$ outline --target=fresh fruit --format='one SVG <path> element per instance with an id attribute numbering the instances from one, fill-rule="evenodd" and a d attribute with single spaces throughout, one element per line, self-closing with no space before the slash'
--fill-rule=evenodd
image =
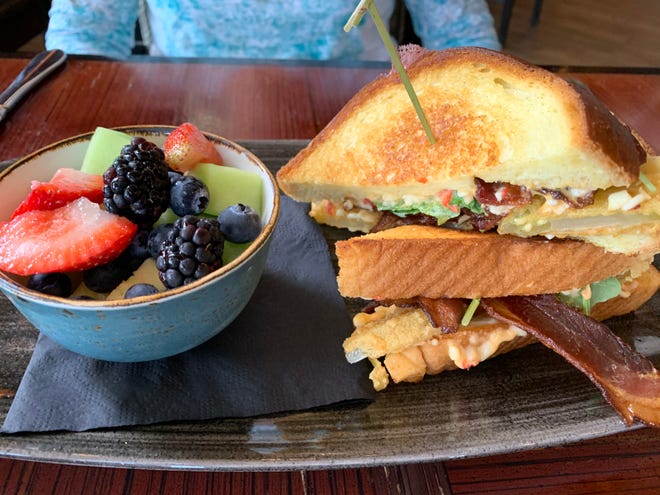
<path id="1" fill-rule="evenodd" d="M 131 140 L 131 136 L 125 133 L 118 131 L 101 127 L 97 127 L 91 138 L 82 163 L 81 171 L 94 174 L 102 175 L 120 153 L 122 147 L 129 144 Z"/>
<path id="2" fill-rule="evenodd" d="M 26 284 L 28 288 L 42 293 L 62 297 L 67 297 L 71 295 L 72 291 L 72 282 L 70 277 L 64 273 L 40 273 L 31 276 Z"/>
<path id="3" fill-rule="evenodd" d="M 124 298 L 128 299 L 131 298 L 137 297 L 154 294 L 159 292 L 158 288 L 151 284 L 141 283 L 136 284 L 128 288 L 124 294 Z"/>
<path id="4" fill-rule="evenodd" d="M 188 174 L 201 180 L 209 189 L 210 201 L 204 213 L 216 216 L 227 207 L 239 203 L 251 206 L 257 212 L 262 212 L 262 177 L 257 173 L 227 166 L 220 167 L 209 163 L 200 163 Z"/>
<path id="5" fill-rule="evenodd" d="M 227 240 L 236 243 L 244 243 L 253 241 L 258 236 L 261 231 L 261 220 L 259 214 L 251 207 L 239 203 L 226 208 L 219 214 L 218 219 L 221 231 Z"/>
<path id="6" fill-rule="evenodd" d="M 222 157 L 212 142 L 208 140 L 204 134 L 193 124 L 189 123 L 184 123 L 179 126 L 170 133 L 167 137 L 163 147 L 165 158 L 168 164 L 172 169 L 183 172 L 191 170 L 198 164 L 203 162 L 219 165 L 223 164 Z"/>
<path id="7" fill-rule="evenodd" d="M 127 290 L 132 286 L 140 283 L 149 284 L 157 287 L 159 291 L 164 291 L 165 287 L 159 278 L 159 273 L 154 259 L 148 258 L 143 263 L 131 276 L 120 284 L 107 295 L 107 300 L 112 300 L 123 299 Z"/>
<path id="8" fill-rule="evenodd" d="M 238 244 L 225 240 L 223 252 L 223 266 L 229 263 L 240 256 L 249 246 L 249 244 Z"/>
<path id="9" fill-rule="evenodd" d="M 31 210 L 46 210 L 55 209 L 81 197 L 85 197 L 96 203 L 101 203 L 103 199 L 103 179 L 101 175 L 90 174 L 71 168 L 59 168 L 49 182 L 32 181 L 30 192 L 20 205 L 16 208 L 11 217 L 12 218 Z"/>
<path id="10" fill-rule="evenodd" d="M 150 256 L 154 258 L 157 258 L 160 252 L 162 243 L 167 237 L 168 232 L 173 228 L 173 223 L 169 224 L 163 224 L 156 227 L 150 231 L 147 245 Z"/>
<path id="11" fill-rule="evenodd" d="M 167 208 L 159 218 L 154 224 L 154 227 L 166 224 L 171 224 L 175 222 L 178 217 L 171 208 Z"/>
<path id="12" fill-rule="evenodd" d="M 136 234 L 131 241 L 124 252 L 122 253 L 121 257 L 126 263 L 131 273 L 137 269 L 142 263 L 146 259 L 150 257 L 150 253 L 148 243 L 151 230 L 141 229 Z"/>
<path id="13" fill-rule="evenodd" d="M 87 287 L 93 291 L 100 293 L 107 293 L 111 291 L 124 280 L 128 278 L 143 262 L 150 254 L 147 246 L 149 231 L 145 230 L 138 230 L 124 251 L 116 258 L 104 264 L 92 268 L 83 272 L 83 281 Z"/>
<path id="14" fill-rule="evenodd" d="M 150 227 L 161 215 L 169 205 L 170 182 L 167 165 L 164 160 L 163 151 L 154 144 L 140 137 L 136 137 L 131 140 L 131 144 L 122 148 L 121 153 L 103 175 L 104 185 L 103 189 L 104 205 L 109 212 L 124 216 L 141 227 Z"/>
<path id="15" fill-rule="evenodd" d="M 193 215 L 199 215 L 206 209 L 209 203 L 209 192 L 205 184 L 200 180 L 195 177 L 187 175 L 183 175 L 173 181 L 170 193 L 170 207 L 178 216 Z"/>
<path id="16" fill-rule="evenodd" d="M 220 230 L 219 223 L 214 219 L 189 215 L 177 220 L 161 245 L 161 251 L 156 261 L 160 279 L 167 288 L 175 288 L 192 282 L 208 274 L 222 266 L 222 257 L 224 245 L 224 238 Z"/>
<path id="17" fill-rule="evenodd" d="M 108 262 L 85 271 L 83 275 L 83 281 L 88 288 L 96 292 L 103 293 L 107 293 L 114 289 L 117 285 L 130 276 L 131 272 L 121 254 L 120 256 Z"/>
<path id="18" fill-rule="evenodd" d="M 126 219 L 103 210 L 96 204 L 85 198 L 80 198 L 57 209 L 51 210 L 33 210 L 16 217 L 12 221 L 0 223 L 0 269 L 18 275 L 32 275 L 37 273 L 64 272 L 87 269 L 107 262 L 115 258 L 127 247 L 137 230 L 136 225 Z"/>

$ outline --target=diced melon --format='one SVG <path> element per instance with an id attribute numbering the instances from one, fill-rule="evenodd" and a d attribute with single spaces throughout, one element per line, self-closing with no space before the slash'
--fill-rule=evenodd
<path id="1" fill-rule="evenodd" d="M 179 217 L 174 212 L 171 208 L 167 208 L 161 215 L 158 220 L 154 224 L 154 228 L 161 225 L 174 223 Z"/>
<path id="2" fill-rule="evenodd" d="M 150 284 L 155 286 L 160 291 L 164 291 L 165 287 L 158 277 L 158 272 L 154 258 L 147 258 L 129 278 L 122 282 L 107 296 L 107 300 L 112 300 L 123 299 L 127 289 L 133 285 L 140 283 Z"/>
<path id="3" fill-rule="evenodd" d="M 101 175 L 107 170 L 119 154 L 123 146 L 130 143 L 132 136 L 122 132 L 102 127 L 97 127 L 89 143 L 82 165 L 81 170 L 88 173 Z"/>
<path id="4" fill-rule="evenodd" d="M 216 216 L 227 207 L 239 203 L 250 206 L 261 215 L 262 209 L 262 183 L 261 176 L 257 173 L 227 166 L 205 163 L 200 163 L 188 173 L 206 184 L 209 191 L 210 201 L 205 213 Z"/>
<path id="5" fill-rule="evenodd" d="M 223 266 L 229 263 L 235 259 L 243 253 L 251 243 L 250 242 L 246 243 L 239 244 L 225 241 L 224 245 L 223 256 Z"/>

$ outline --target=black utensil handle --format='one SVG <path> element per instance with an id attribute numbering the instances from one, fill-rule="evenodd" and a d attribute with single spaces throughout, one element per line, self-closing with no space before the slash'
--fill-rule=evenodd
<path id="1" fill-rule="evenodd" d="M 19 74 L 14 80 L 0 95 L 0 105 L 9 108 L 13 107 L 24 95 L 66 61 L 66 54 L 61 50 L 57 49 L 38 53 Z"/>

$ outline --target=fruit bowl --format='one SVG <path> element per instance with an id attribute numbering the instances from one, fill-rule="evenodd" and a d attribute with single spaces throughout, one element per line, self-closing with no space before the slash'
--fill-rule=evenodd
<path id="1" fill-rule="evenodd" d="M 261 178 L 261 231 L 256 239 L 242 248 L 242 252 L 218 269 L 189 284 L 153 294 L 128 299 L 94 300 L 57 297 L 26 288 L 26 278 L 0 271 L 0 289 L 25 318 L 41 332 L 71 351 L 100 360 L 134 362 L 164 358 L 186 351 L 210 339 L 229 325 L 245 307 L 257 286 L 265 265 L 271 239 L 279 214 L 279 195 L 274 177 L 259 159 L 239 145 L 221 137 L 204 133 L 220 153 L 225 166 L 256 173 Z M 0 174 L 0 221 L 8 221 L 14 210 L 26 196 L 32 180 L 48 181 L 59 168 L 82 163 L 93 133 L 89 132 L 54 143 L 17 161 Z M 141 136 L 161 147 L 174 126 L 131 126 L 116 129 L 130 135 Z"/>

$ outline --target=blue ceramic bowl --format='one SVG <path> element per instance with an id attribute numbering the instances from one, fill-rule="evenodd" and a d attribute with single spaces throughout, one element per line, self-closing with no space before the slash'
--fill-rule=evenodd
<path id="1" fill-rule="evenodd" d="M 219 333 L 238 316 L 252 296 L 262 273 L 279 212 L 279 197 L 273 176 L 258 158 L 242 147 L 221 137 L 207 134 L 221 153 L 226 165 L 256 172 L 261 176 L 263 185 L 262 212 L 263 229 L 257 239 L 238 257 L 220 269 L 189 285 L 152 295 L 127 300 L 101 301 L 74 300 L 46 295 L 27 289 L 13 276 L 0 272 L 0 289 L 23 315 L 40 331 L 71 351 L 101 360 L 128 362 L 146 361 L 171 356 L 193 348 Z M 92 132 L 54 143 L 19 160 L 0 175 L 0 220 L 6 221 L 28 192 L 31 180 L 48 181 L 58 168 L 81 163 Z M 160 126 L 120 127 L 123 132 L 143 136 L 161 146 L 172 127 Z"/>

